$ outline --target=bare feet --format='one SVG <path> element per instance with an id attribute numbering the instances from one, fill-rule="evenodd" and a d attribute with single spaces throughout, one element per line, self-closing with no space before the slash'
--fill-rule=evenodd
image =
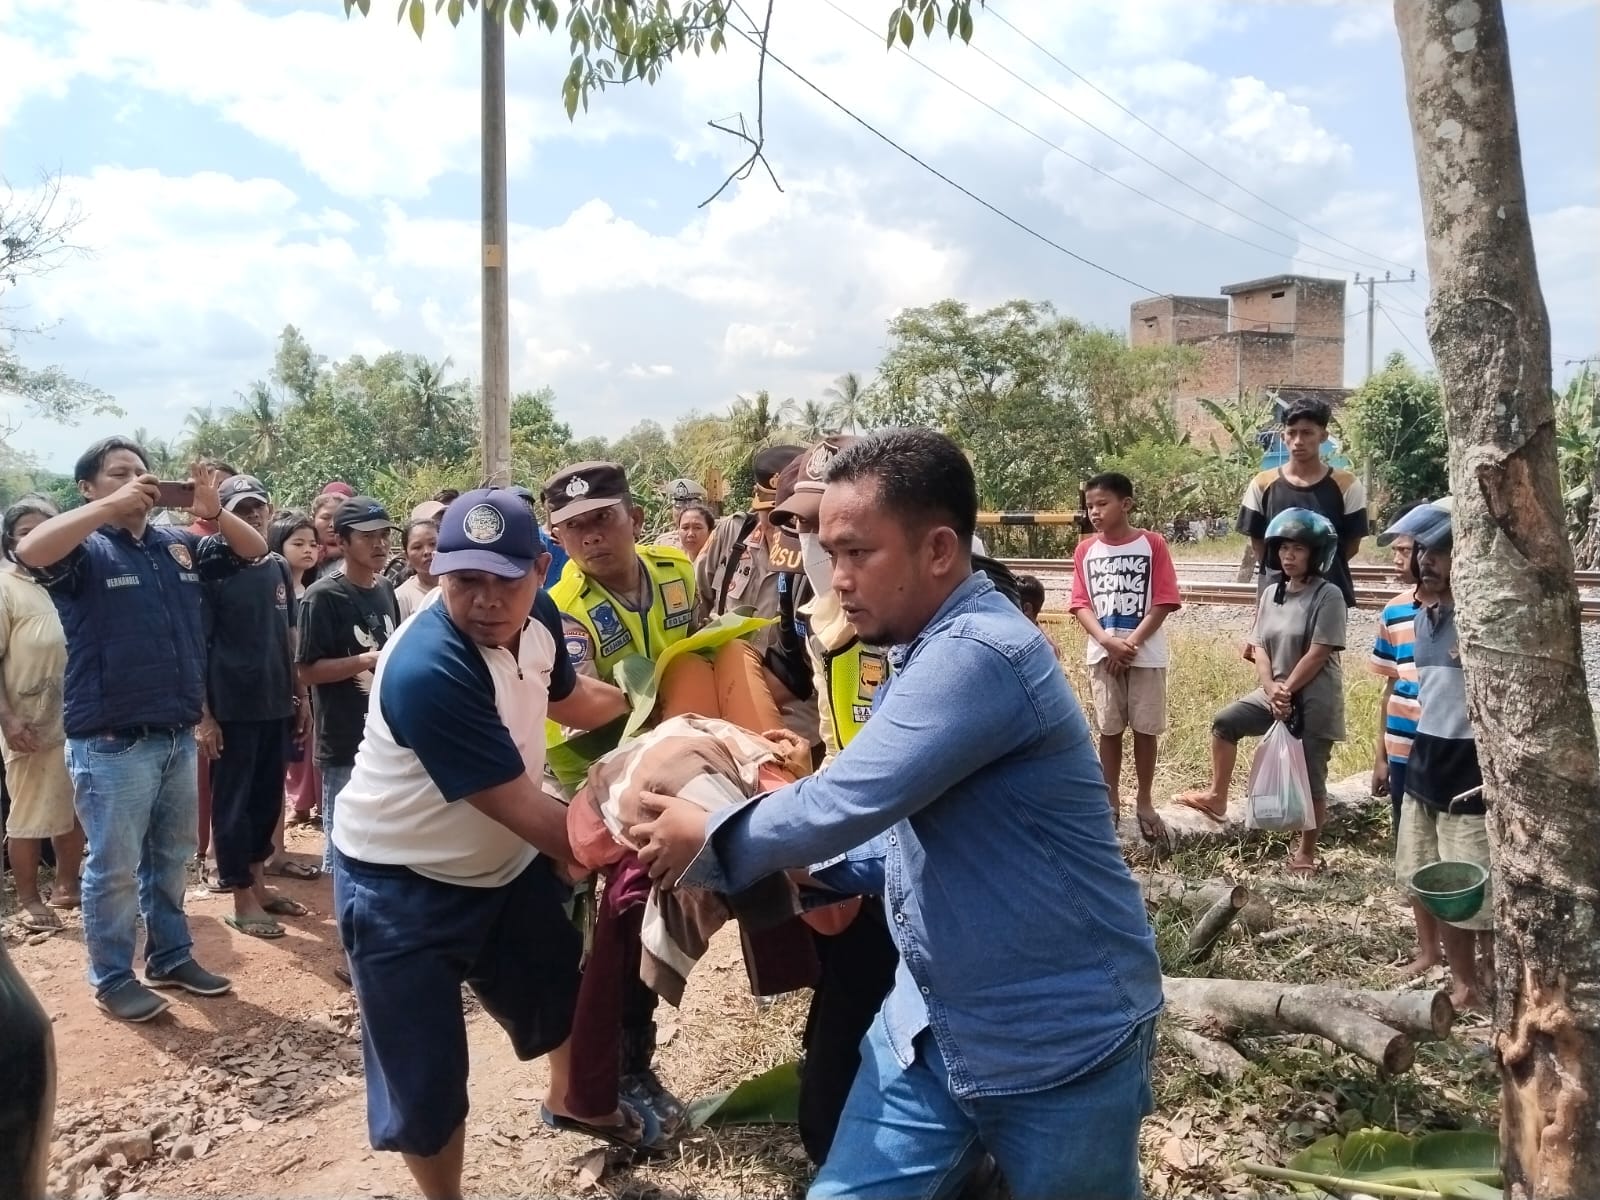
<path id="1" fill-rule="evenodd" d="M 1420 952 L 1411 960 L 1398 968 L 1398 978 L 1402 980 L 1409 980 L 1419 978 L 1436 968 L 1444 965 L 1444 959 L 1435 951 L 1433 952 Z"/>
<path id="2" fill-rule="evenodd" d="M 1450 1000 L 1455 1009 L 1459 1013 L 1471 1011 L 1478 1012 L 1487 1012 L 1486 1006 L 1476 988 L 1470 985 L 1457 984 L 1450 994 Z"/>

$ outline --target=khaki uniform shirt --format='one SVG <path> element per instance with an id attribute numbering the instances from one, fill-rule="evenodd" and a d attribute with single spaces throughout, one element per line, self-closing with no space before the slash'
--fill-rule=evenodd
<path id="1" fill-rule="evenodd" d="M 762 619 L 780 616 L 778 578 L 781 572 L 768 543 L 762 539 L 758 523 L 741 543 L 739 536 L 747 514 L 734 514 L 720 520 L 696 562 L 697 628 L 725 613 L 746 608 Z M 794 701 L 782 707 L 786 727 L 813 742 L 817 741 L 819 716 L 815 698 L 805 701 Z M 779 645 L 779 627 L 775 624 L 751 636 L 751 643 L 762 656 Z M 721 592 L 725 576 L 729 581 L 725 598 Z M 768 530 L 774 544 L 777 540 L 777 530 Z M 788 550 L 778 548 L 780 558 L 787 558 Z M 799 571 L 798 560 L 788 569 Z M 727 576 L 731 564 L 732 576 Z"/>

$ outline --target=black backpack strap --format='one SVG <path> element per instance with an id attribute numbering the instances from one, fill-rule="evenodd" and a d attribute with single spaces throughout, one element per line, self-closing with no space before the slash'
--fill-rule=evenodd
<path id="1" fill-rule="evenodd" d="M 726 611 L 727 596 L 733 577 L 745 554 L 745 543 L 759 520 L 758 514 L 752 512 L 745 516 L 731 553 L 725 563 L 721 581 L 718 589 L 714 615 L 720 615 Z"/>

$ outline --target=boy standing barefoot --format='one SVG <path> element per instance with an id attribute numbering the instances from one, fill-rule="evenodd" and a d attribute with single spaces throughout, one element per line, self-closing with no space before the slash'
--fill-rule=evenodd
<path id="1" fill-rule="evenodd" d="M 1087 481 L 1083 500 L 1095 534 L 1080 542 L 1074 556 L 1074 583 L 1069 607 L 1089 636 L 1087 658 L 1099 734 L 1099 753 L 1115 816 L 1120 819 L 1120 787 L 1124 732 L 1132 728 L 1137 786 L 1136 812 L 1141 834 L 1148 842 L 1165 837 L 1165 826 L 1155 811 L 1151 794 L 1159 737 L 1166 729 L 1166 676 L 1170 653 L 1162 627 L 1168 615 L 1180 607 L 1177 579 L 1166 543 L 1160 534 L 1131 526 L 1129 517 L 1133 504 L 1133 482 L 1119 473 L 1103 473 Z"/>

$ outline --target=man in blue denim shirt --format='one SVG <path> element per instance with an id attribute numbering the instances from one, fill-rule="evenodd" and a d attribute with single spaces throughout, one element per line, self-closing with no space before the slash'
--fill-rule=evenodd
<path id="1" fill-rule="evenodd" d="M 733 892 L 778 869 L 822 862 L 845 852 L 870 874 L 881 853 L 880 883 L 901 960 L 895 985 L 863 1048 L 863 1061 L 832 1148 L 810 1195 L 867 1199 L 949 1195 L 984 1148 L 993 1154 L 1017 1199 L 1129 1200 L 1139 1194 L 1137 1130 L 1150 1105 L 1149 1062 L 1161 996 L 1160 969 L 1139 889 L 1121 858 L 1103 778 L 1085 720 L 1043 635 L 970 566 L 977 502 L 971 466 L 951 440 L 928 430 L 896 430 L 866 438 L 835 459 L 821 510 L 820 533 L 846 615 L 865 642 L 896 645 L 893 673 L 872 718 L 826 772 L 714 816 L 672 797 L 654 797 L 655 819 L 633 830 L 656 877 L 685 885 Z"/>
<path id="2" fill-rule="evenodd" d="M 74 476 L 86 503 L 41 523 L 18 544 L 15 553 L 52 594 L 68 641 L 63 718 L 75 806 L 89 844 L 81 897 L 90 980 L 100 1006 L 117 1019 L 140 1023 L 159 1015 L 168 1004 L 148 988 L 178 988 L 207 997 L 226 993 L 232 984 L 196 964 L 183 905 L 187 866 L 197 847 L 198 810 L 195 726 L 202 714 L 205 662 L 198 563 L 203 539 L 189 530 L 148 523 L 161 494 L 142 448 L 125 438 L 106 438 L 78 459 Z M 240 562 L 250 563 L 268 552 L 260 532 L 220 505 L 215 468 L 192 466 L 192 510 L 199 519 L 217 522 L 220 536 Z M 146 937 L 144 984 L 132 975 L 138 918 L 143 915 Z"/>

